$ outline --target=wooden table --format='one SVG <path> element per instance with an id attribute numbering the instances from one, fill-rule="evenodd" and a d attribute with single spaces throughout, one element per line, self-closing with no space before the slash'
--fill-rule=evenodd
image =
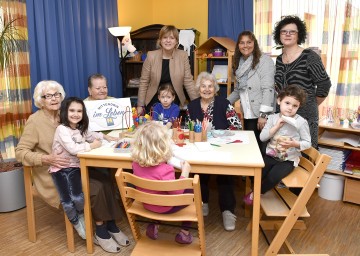
<path id="1" fill-rule="evenodd" d="M 209 152 L 204 152 L 188 154 L 185 159 L 191 164 L 192 172 L 197 173 L 248 176 L 254 176 L 254 198 L 252 222 L 252 255 L 258 255 L 259 226 L 260 210 L 260 197 L 261 175 L 261 170 L 264 165 L 263 160 L 253 132 L 251 131 L 236 131 L 249 138 L 249 143 L 234 143 L 223 145 L 219 147 L 213 147 L 213 151 Z M 129 153 L 114 153 L 112 148 L 98 148 L 88 152 L 77 154 L 80 160 L 82 184 L 85 199 L 84 210 L 86 229 L 86 233 L 87 253 L 94 253 L 93 242 L 93 233 L 90 201 L 89 186 L 88 167 L 126 168 L 130 170 L 132 161 Z M 114 131 L 109 134 L 115 137 L 118 132 Z M 208 156 L 204 160 L 204 153 Z M 218 157 L 210 157 L 215 154 Z"/>

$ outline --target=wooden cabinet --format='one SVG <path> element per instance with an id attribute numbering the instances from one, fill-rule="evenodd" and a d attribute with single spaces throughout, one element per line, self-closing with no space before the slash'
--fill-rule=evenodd
<path id="1" fill-rule="evenodd" d="M 319 124 L 319 139 L 318 143 L 320 147 L 321 145 L 344 149 L 356 150 L 360 151 L 360 147 L 354 147 L 341 141 L 337 141 L 327 140 L 321 138 L 322 134 L 326 131 L 332 132 L 336 132 L 352 134 L 360 135 L 360 131 L 352 128 L 347 125 L 341 125 L 337 123 L 329 123 L 325 120 L 321 120 Z M 360 204 L 360 175 L 353 175 L 344 173 L 342 170 L 331 170 L 329 169 L 325 172 L 332 174 L 340 175 L 345 176 L 345 184 L 344 188 L 343 201 L 345 201 Z"/>
<path id="2" fill-rule="evenodd" d="M 120 71 L 122 75 L 123 83 L 123 97 L 130 97 L 133 105 L 135 105 L 137 100 L 138 84 L 133 83 L 140 79 L 143 61 L 138 55 L 138 58 L 127 58 L 121 61 L 120 66 Z M 159 36 L 159 32 L 164 25 L 160 24 L 154 24 L 152 25 L 146 26 L 130 33 L 132 43 L 136 48 L 140 55 L 145 54 L 149 51 L 156 50 L 157 48 L 157 40 Z M 189 60 L 193 71 L 193 52 L 195 47 L 193 45 L 191 48 L 191 53 Z M 199 44 L 198 43 L 200 33 L 196 30 L 192 29 L 195 34 L 195 45 Z M 180 44 L 179 48 L 180 50 L 182 46 Z"/>
<path id="3" fill-rule="evenodd" d="M 224 37 L 210 37 L 205 43 L 198 47 L 195 54 L 194 63 L 194 78 L 196 82 L 198 74 L 202 71 L 207 71 L 211 73 L 215 65 L 227 65 L 226 73 L 227 72 L 227 82 L 217 82 L 221 86 L 223 85 L 226 86 L 227 97 L 231 92 L 231 87 L 233 83 L 232 72 L 232 64 L 236 43 L 235 41 L 230 38 Z M 213 49 L 223 49 L 225 56 L 214 56 Z"/>

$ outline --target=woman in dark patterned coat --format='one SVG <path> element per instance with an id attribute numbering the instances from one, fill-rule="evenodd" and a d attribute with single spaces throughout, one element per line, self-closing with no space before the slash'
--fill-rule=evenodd
<path id="1" fill-rule="evenodd" d="M 307 94 L 307 102 L 299 109 L 297 113 L 307 120 L 310 128 L 312 146 L 318 148 L 318 123 L 319 119 L 318 106 L 324 101 L 328 94 L 331 86 L 331 82 L 319 55 L 310 49 L 305 49 L 299 46 L 306 41 L 306 23 L 296 16 L 285 16 L 278 22 L 275 25 L 273 36 L 275 43 L 283 46 L 282 54 L 278 56 L 276 60 L 275 83 L 276 89 L 282 90 L 289 85 L 293 84 L 302 88 Z"/>

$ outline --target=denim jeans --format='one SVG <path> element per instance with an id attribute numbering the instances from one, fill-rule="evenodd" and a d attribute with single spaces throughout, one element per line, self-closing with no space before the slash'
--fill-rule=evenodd
<path id="1" fill-rule="evenodd" d="M 55 186 L 58 192 L 60 197 L 60 201 L 65 212 L 68 218 L 72 224 L 78 224 L 78 214 L 83 213 L 84 207 L 84 196 L 82 190 L 81 177 L 80 172 L 80 168 L 73 168 L 64 168 L 57 172 L 51 173 Z"/>

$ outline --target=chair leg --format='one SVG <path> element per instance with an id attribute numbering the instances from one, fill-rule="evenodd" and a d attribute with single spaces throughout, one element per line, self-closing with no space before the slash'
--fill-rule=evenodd
<path id="1" fill-rule="evenodd" d="M 69 220 L 64 211 L 65 221 L 66 230 L 67 238 L 67 242 L 68 250 L 73 253 L 75 252 L 75 246 L 74 237 L 73 226 L 71 222 Z"/>
<path id="2" fill-rule="evenodd" d="M 32 242 L 36 242 L 36 237 L 35 218 L 34 205 L 33 196 L 31 174 L 31 167 L 24 166 L 24 182 L 25 186 L 26 204 L 27 217 L 28 229 L 28 236 L 30 241 Z"/>

